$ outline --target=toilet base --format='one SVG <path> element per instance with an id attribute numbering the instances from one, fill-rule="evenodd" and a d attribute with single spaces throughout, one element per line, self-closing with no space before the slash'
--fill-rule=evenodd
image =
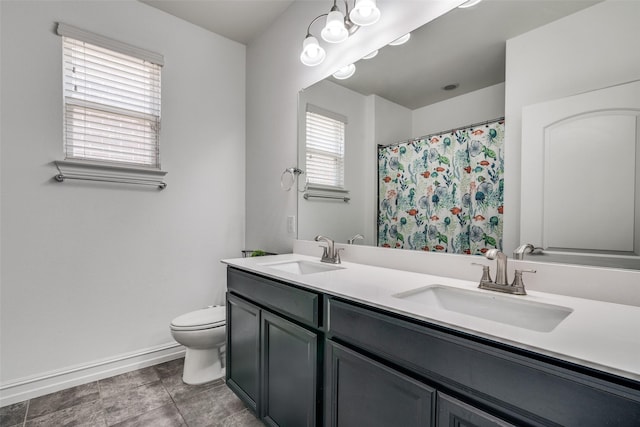
<path id="1" fill-rule="evenodd" d="M 225 370 L 222 366 L 219 349 L 218 348 L 208 349 L 197 349 L 187 348 L 185 356 L 183 374 L 182 378 L 184 383 L 191 385 L 197 385 L 207 383 L 225 376 Z"/>

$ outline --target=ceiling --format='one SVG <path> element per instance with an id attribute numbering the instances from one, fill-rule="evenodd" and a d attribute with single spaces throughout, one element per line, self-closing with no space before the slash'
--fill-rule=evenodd
<path id="1" fill-rule="evenodd" d="M 413 32 L 411 40 L 407 44 L 397 47 L 386 47 L 375 59 L 358 61 L 356 74 L 347 80 L 335 82 L 365 95 L 375 94 L 411 109 L 417 108 L 503 82 L 505 78 L 505 54 L 506 40 L 595 4 L 603 0 L 485 0 L 476 6 L 464 9 L 454 9 L 445 15 Z M 302 0 L 138 0 L 217 34 L 247 45 L 266 30 L 293 2 Z M 456 90 L 445 91 L 441 88 L 449 84 L 460 84 Z M 326 0 L 329 8 L 331 1 Z"/>
<path id="2" fill-rule="evenodd" d="M 347 80 L 337 80 L 331 77 L 332 81 L 364 95 L 375 94 L 412 110 L 500 83 L 505 81 L 506 40 L 581 10 L 603 0 L 485 0 L 476 6 L 464 9 L 457 8 L 412 32 L 410 41 L 400 46 L 386 46 L 373 60 L 358 60 L 356 74 Z M 455 90 L 445 91 L 442 87 L 452 84 L 459 84 Z M 539 64 L 542 68 L 550 64 Z"/>
<path id="3" fill-rule="evenodd" d="M 144 3 L 222 36 L 246 45 L 262 33 L 292 4 L 294 0 L 138 0 Z"/>

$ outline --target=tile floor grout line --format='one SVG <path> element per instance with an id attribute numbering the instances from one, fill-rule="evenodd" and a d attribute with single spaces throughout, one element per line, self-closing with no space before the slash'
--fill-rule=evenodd
<path id="1" fill-rule="evenodd" d="M 161 377 L 160 382 L 162 386 L 169 396 L 176 410 L 180 416 L 183 422 L 186 427 L 189 427 L 184 415 L 180 409 L 179 405 L 177 403 L 172 395 L 166 387 L 164 383 L 163 378 L 162 379 Z"/>
<path id="2" fill-rule="evenodd" d="M 163 380 L 165 378 L 160 378 L 160 383 L 165 391 L 169 396 L 174 406 L 182 419 L 182 420 L 187 427 L 189 427 L 186 421 L 184 416 L 180 410 L 180 409 L 177 403 L 172 395 L 166 387 Z M 156 368 L 156 372 L 160 377 L 160 374 Z M 154 368 L 155 370 L 155 365 Z"/>
<path id="3" fill-rule="evenodd" d="M 98 399 L 100 403 L 100 407 L 102 412 L 102 416 L 104 423 L 104 427 L 108 427 L 107 419 L 106 414 L 106 410 L 101 389 L 100 381 L 98 380 L 95 382 L 97 383 L 98 393 Z"/>
<path id="4" fill-rule="evenodd" d="M 28 399 L 26 403 L 26 408 L 22 425 L 24 427 L 26 426 L 27 418 L 30 405 L 30 403 L 31 399 Z"/>
<path id="5" fill-rule="evenodd" d="M 144 412 L 137 414 L 133 415 L 129 417 L 119 421 L 114 424 L 109 424 L 109 423 L 106 419 L 106 411 L 105 414 L 105 422 L 107 425 L 109 427 L 126 421 L 143 415 L 147 413 L 158 409 L 166 405 L 160 405 L 160 403 L 157 404 L 161 406 L 157 406 L 148 408 L 145 409 L 148 409 Z M 135 390 L 140 389 L 143 387 L 148 387 L 149 385 L 154 383 L 152 382 L 142 384 L 138 385 L 131 390 Z M 166 390 L 162 384 L 163 389 L 166 393 Z M 167 392 L 167 393 L 171 399 L 171 395 Z M 158 382 L 161 383 L 160 379 Z"/>
<path id="6" fill-rule="evenodd" d="M 231 414 L 221 419 L 219 423 L 224 423 L 224 421 L 234 416 L 238 415 L 247 410 L 249 409 L 245 408 L 237 412 Z"/>

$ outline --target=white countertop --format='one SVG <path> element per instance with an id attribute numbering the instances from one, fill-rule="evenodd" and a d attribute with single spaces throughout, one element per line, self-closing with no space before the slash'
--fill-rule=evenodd
<path id="1" fill-rule="evenodd" d="M 498 294 L 492 291 L 478 290 L 476 282 L 347 262 L 342 263 L 339 270 L 300 275 L 271 268 L 267 264 L 296 260 L 310 261 L 320 264 L 318 258 L 299 254 L 286 254 L 274 256 L 230 259 L 221 262 L 235 267 L 292 283 L 308 289 L 343 298 L 482 337 L 635 380 L 640 382 L 640 307 L 630 306 L 528 290 L 527 296 L 500 295 L 506 298 L 525 299 L 529 301 L 566 307 L 572 309 L 572 313 L 550 332 L 540 332 L 438 308 L 428 307 L 420 303 L 397 298 L 392 295 L 437 284 L 479 292 Z"/>

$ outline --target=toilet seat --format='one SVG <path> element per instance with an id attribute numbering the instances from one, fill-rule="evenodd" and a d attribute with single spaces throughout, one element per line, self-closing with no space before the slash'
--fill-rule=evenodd
<path id="1" fill-rule="evenodd" d="M 190 312 L 177 317 L 171 322 L 171 329 L 178 331 L 193 331 L 213 328 L 225 326 L 226 310 L 226 306 L 216 306 Z"/>

